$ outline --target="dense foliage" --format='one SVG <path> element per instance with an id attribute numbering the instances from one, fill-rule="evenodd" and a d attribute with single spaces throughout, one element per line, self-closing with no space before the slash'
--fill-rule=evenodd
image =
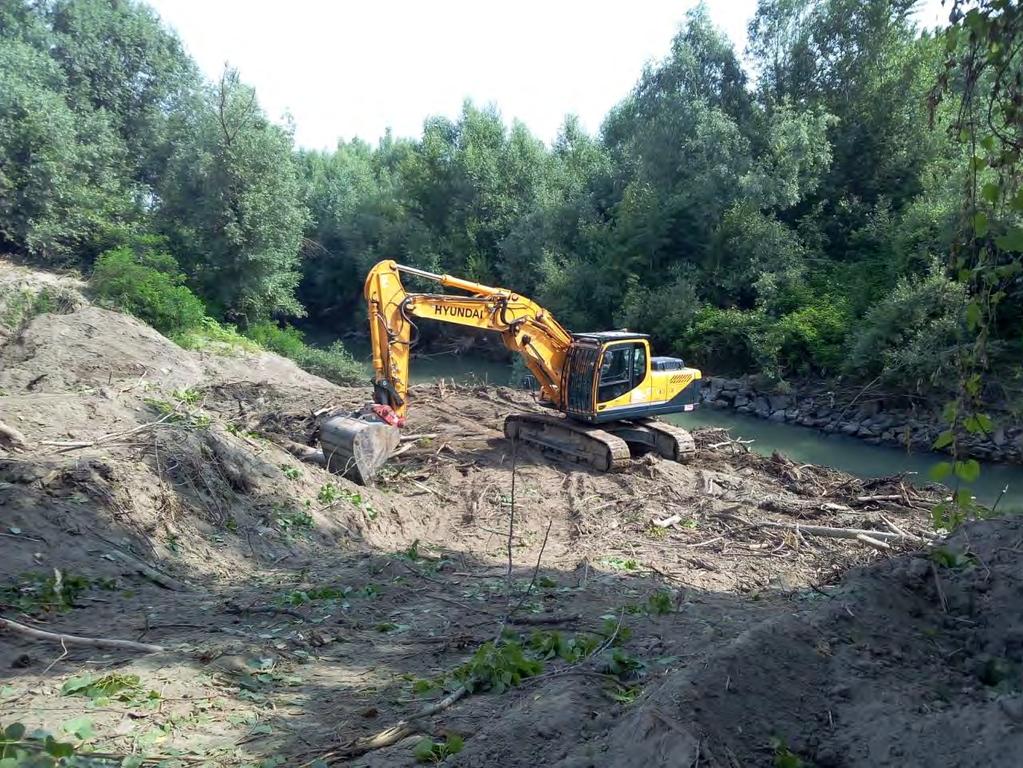
<path id="1" fill-rule="evenodd" d="M 746 66 L 701 6 L 690 12 L 663 59 L 649 66 L 592 137 L 570 115 L 549 148 L 520 123 L 506 125 L 495 108 L 466 103 L 458 118 L 428 117 L 420 137 L 342 142 L 333 152 L 294 150 L 289 127 L 267 120 L 253 91 L 230 70 L 215 84 L 204 82 L 178 40 L 138 0 L 14 0 L 0 5 L 0 248 L 44 264 L 147 270 L 146 285 L 166 284 L 168 300 L 157 302 L 161 316 L 195 309 L 171 298 L 190 288 L 217 319 L 232 321 L 273 348 L 293 349 L 302 338 L 278 324 L 307 313 L 306 325 L 335 333 L 363 330 L 362 281 L 368 267 L 383 257 L 513 288 L 537 298 L 574 331 L 625 325 L 650 332 L 660 350 L 679 354 L 713 372 L 759 372 L 777 378 L 823 375 L 879 382 L 891 390 L 925 395 L 946 394 L 967 324 L 972 289 L 963 286 L 951 253 L 963 218 L 962 193 L 974 170 L 973 149 L 959 140 L 961 109 L 929 96 L 952 58 L 975 46 L 966 33 L 949 37 L 914 28 L 911 0 L 761 0 L 751 26 Z M 1020 358 L 1021 287 L 1016 279 L 999 286 L 999 309 L 983 364 L 1008 382 Z M 171 260 L 147 264 L 136 244 L 155 234 Z M 946 93 L 959 94 L 963 84 L 945 74 Z"/>

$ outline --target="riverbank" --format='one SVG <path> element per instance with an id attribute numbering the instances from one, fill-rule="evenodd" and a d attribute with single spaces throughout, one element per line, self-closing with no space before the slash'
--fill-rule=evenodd
<path id="1" fill-rule="evenodd" d="M 924 408 L 903 406 L 893 398 L 847 395 L 820 383 L 798 385 L 785 394 L 757 384 L 753 377 L 737 378 L 708 377 L 704 381 L 702 399 L 704 406 L 728 410 L 771 421 L 812 428 L 828 434 L 838 434 L 858 438 L 871 445 L 886 445 L 918 451 L 931 451 L 936 438 L 946 427 L 940 412 Z M 1002 463 L 1023 464 L 1023 426 L 996 421 L 989 434 L 967 435 L 960 444 L 960 454 L 982 460 Z"/>

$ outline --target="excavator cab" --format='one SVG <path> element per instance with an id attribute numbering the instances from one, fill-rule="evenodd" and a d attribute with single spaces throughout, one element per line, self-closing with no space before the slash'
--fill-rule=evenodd
<path id="1" fill-rule="evenodd" d="M 686 367 L 679 358 L 652 357 L 648 335 L 624 331 L 611 331 L 597 333 L 575 334 L 568 355 L 566 369 L 566 414 L 575 419 L 600 424 L 625 419 L 638 419 L 656 415 L 693 410 L 699 399 L 700 370 Z"/>

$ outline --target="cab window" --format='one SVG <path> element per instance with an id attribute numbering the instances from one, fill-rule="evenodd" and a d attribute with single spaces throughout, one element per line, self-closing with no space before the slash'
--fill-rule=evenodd
<path id="1" fill-rule="evenodd" d="M 601 367 L 598 388 L 598 402 L 606 402 L 622 395 L 634 388 L 643 380 L 646 372 L 646 350 L 642 343 L 634 344 L 618 344 L 605 350 Z"/>

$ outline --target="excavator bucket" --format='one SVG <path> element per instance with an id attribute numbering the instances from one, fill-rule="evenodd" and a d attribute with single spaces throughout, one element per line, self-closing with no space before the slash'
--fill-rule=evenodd
<path id="1" fill-rule="evenodd" d="M 364 485 L 372 483 L 377 473 L 398 446 L 400 439 L 398 428 L 379 421 L 364 420 L 347 416 L 333 416 L 322 423 L 320 429 L 320 441 L 327 468 L 331 471 L 340 473 Z"/>

